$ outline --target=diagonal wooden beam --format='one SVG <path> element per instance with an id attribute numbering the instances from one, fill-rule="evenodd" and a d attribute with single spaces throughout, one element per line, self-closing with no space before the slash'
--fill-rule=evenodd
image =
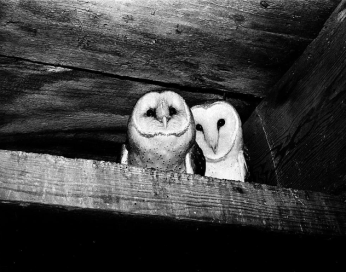
<path id="1" fill-rule="evenodd" d="M 251 161 L 252 175 L 256 182 L 293 188 L 339 194 L 345 192 L 346 188 L 345 176 L 346 146 L 345 136 L 346 132 L 346 61 L 346 1 L 342 1 L 326 23 L 320 34 L 308 47 L 304 53 L 273 88 L 269 95 L 261 102 L 252 115 L 244 125 L 244 140 L 249 150 Z"/>
<path id="2" fill-rule="evenodd" d="M 228 225 L 254 227 L 260 230 L 266 230 L 282 233 L 317 234 L 328 235 L 346 235 L 346 201 L 340 197 L 314 192 L 278 188 L 272 186 L 237 182 L 171 172 L 163 172 L 151 169 L 136 168 L 109 162 L 78 159 L 69 159 L 62 157 L 50 155 L 0 150 L 0 203 L 11 202 L 19 205 L 42 204 L 53 208 L 58 206 L 72 209 L 99 210 L 130 215 L 136 215 L 171 218 L 177 220 L 197 221 Z"/>

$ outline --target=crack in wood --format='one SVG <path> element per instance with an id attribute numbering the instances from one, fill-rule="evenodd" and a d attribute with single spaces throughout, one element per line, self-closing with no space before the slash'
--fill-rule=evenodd
<path id="1" fill-rule="evenodd" d="M 261 116 L 260 115 L 260 111 L 259 113 L 258 108 L 256 108 L 255 111 L 255 113 L 259 120 L 264 134 L 266 139 L 267 144 L 270 151 L 270 155 L 272 162 L 273 168 L 272 168 L 275 174 L 276 178 L 276 183 L 278 183 L 279 182 L 277 170 L 277 167 L 275 163 L 275 154 L 273 153 L 271 143 L 270 143 L 268 135 L 265 128 L 264 123 Z"/>

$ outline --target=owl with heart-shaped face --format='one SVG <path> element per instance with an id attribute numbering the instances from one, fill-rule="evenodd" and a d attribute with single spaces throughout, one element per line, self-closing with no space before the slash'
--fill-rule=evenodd
<path id="1" fill-rule="evenodd" d="M 202 150 L 206 160 L 206 170 L 205 175 L 218 178 L 245 181 L 245 177 L 247 172 L 247 167 L 243 150 L 243 142 L 241 121 L 237 112 L 232 105 L 225 101 L 217 101 L 217 102 L 198 105 L 191 108 L 196 124 L 196 141 Z"/>
<path id="2" fill-rule="evenodd" d="M 127 142 L 123 146 L 121 157 L 121 163 L 135 166 L 152 168 L 204 175 L 205 169 L 205 161 L 202 150 L 198 146 L 195 140 L 196 136 L 196 130 L 194 120 L 190 109 L 186 104 L 183 98 L 175 92 L 168 91 L 162 92 L 150 92 L 141 97 L 136 104 L 129 119 L 127 133 Z"/>

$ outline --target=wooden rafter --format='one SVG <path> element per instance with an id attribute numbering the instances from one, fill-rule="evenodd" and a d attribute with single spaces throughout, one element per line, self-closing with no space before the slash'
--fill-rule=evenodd
<path id="1" fill-rule="evenodd" d="M 256 182 L 299 189 L 321 191 L 328 193 L 341 193 L 345 191 L 346 185 L 345 181 L 346 145 L 345 137 L 346 131 L 346 71 L 346 1 L 342 1 L 326 23 L 319 35 L 307 48 L 304 53 L 273 88 L 271 92 L 260 104 L 244 125 L 244 140 L 249 149 L 253 176 Z"/>
<path id="2" fill-rule="evenodd" d="M 41 63 L 84 69 L 160 83 L 173 84 L 186 87 L 211 88 L 237 94 L 241 93 L 257 97 L 265 97 L 269 89 L 282 75 L 294 60 L 317 35 L 326 19 L 340 1 L 324 0 L 259 1 L 255 0 L 245 1 L 241 0 L 227 1 L 187 1 L 105 1 L 101 0 L 85 1 L 56 0 L 52 1 L 34 1 L 0 0 L 0 51 L 2 55 L 22 58 Z"/>

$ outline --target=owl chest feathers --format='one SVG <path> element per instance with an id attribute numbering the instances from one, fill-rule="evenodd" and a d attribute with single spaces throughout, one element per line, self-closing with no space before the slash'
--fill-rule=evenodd
<path id="1" fill-rule="evenodd" d="M 233 150 L 226 155 L 223 160 L 214 161 L 210 161 L 210 160 L 206 162 L 206 176 L 210 176 L 218 178 L 223 179 L 237 180 L 244 181 L 247 169 L 246 170 L 246 165 L 244 155 L 242 150 Z"/>
<path id="2" fill-rule="evenodd" d="M 173 135 L 158 135 L 154 137 L 141 137 L 140 141 L 136 140 L 132 142 L 129 138 L 130 145 L 129 156 L 129 164 L 142 167 L 155 168 L 163 170 L 171 170 L 181 172 L 185 172 L 185 162 L 186 154 L 188 153 L 194 142 L 190 131 L 185 131 L 187 132 L 179 136 Z"/>

